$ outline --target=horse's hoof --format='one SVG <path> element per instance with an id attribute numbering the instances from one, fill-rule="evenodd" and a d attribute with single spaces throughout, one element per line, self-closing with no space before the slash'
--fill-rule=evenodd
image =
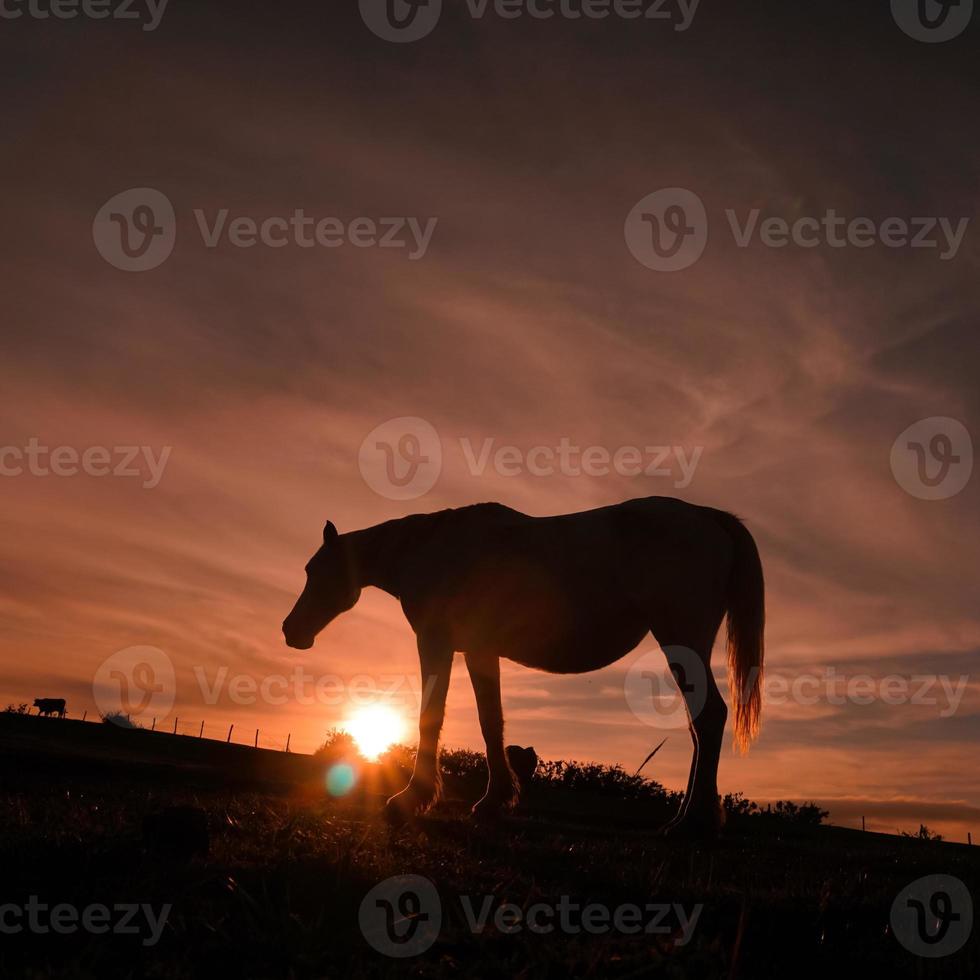
<path id="1" fill-rule="evenodd" d="M 385 821 L 390 826 L 401 826 L 408 822 L 411 816 L 402 804 L 395 802 L 393 797 L 387 801 L 382 810 Z"/>
<path id="2" fill-rule="evenodd" d="M 416 789 L 410 786 L 404 790 L 388 799 L 384 808 L 384 814 L 387 821 L 391 824 L 396 825 L 403 824 L 428 809 L 436 795 L 434 791 L 429 792 Z"/>
<path id="3" fill-rule="evenodd" d="M 471 808 L 471 815 L 474 822 L 484 825 L 498 824 L 503 815 L 503 808 L 497 804 L 488 804 L 482 805 L 482 800 Z"/>
<path id="4" fill-rule="evenodd" d="M 517 803 L 516 794 L 503 798 L 492 796 L 488 794 L 476 803 L 472 808 L 471 812 L 474 820 L 487 823 L 499 821 L 506 814 L 513 810 Z"/>
<path id="5" fill-rule="evenodd" d="M 659 835 L 672 841 L 711 842 L 718 838 L 720 831 L 720 824 L 716 821 L 686 817 L 670 823 L 660 830 Z"/>

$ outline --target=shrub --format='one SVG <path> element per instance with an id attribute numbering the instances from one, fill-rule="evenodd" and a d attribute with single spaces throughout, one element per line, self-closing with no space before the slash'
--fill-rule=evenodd
<path id="1" fill-rule="evenodd" d="M 931 831 L 926 825 L 920 824 L 919 830 L 915 833 L 901 832 L 904 838 L 939 842 L 943 840 L 942 835 Z"/>
<path id="2" fill-rule="evenodd" d="M 575 791 L 586 792 L 601 796 L 614 796 L 621 799 L 656 799 L 666 801 L 679 795 L 666 790 L 662 785 L 641 775 L 627 772 L 619 765 L 612 766 L 574 761 L 540 761 L 536 777 L 541 784 L 556 786 Z"/>
<path id="3" fill-rule="evenodd" d="M 120 728 L 134 730 L 143 727 L 127 713 L 120 711 L 113 711 L 102 715 L 102 722 L 105 724 L 110 724 Z"/>
<path id="4" fill-rule="evenodd" d="M 340 729 L 332 728 L 327 733 L 324 743 L 315 751 L 314 756 L 319 759 L 330 761 L 343 758 L 360 757 L 354 737 L 348 732 Z"/>
<path id="5" fill-rule="evenodd" d="M 396 744 L 389 747 L 378 759 L 378 764 L 387 771 L 405 775 L 410 774 L 414 769 L 417 748 Z M 443 751 L 442 758 L 447 754 Z"/>
<path id="6" fill-rule="evenodd" d="M 746 799 L 743 793 L 727 794 L 722 801 L 727 817 L 737 822 L 748 819 L 789 824 L 799 827 L 819 826 L 828 815 L 829 811 L 824 810 L 812 802 L 797 804 L 790 801 L 778 801 L 763 808 L 753 801 Z"/>
<path id="7" fill-rule="evenodd" d="M 596 795 L 624 799 L 654 799 L 666 801 L 679 796 L 666 790 L 661 784 L 640 775 L 628 773 L 622 767 L 562 760 L 552 761 L 540 760 L 535 778 L 536 785 L 542 788 L 559 788 Z M 487 762 L 483 753 L 462 749 L 449 749 L 441 751 L 440 767 L 444 776 L 464 784 L 472 784 L 481 791 L 487 778 Z M 410 753 L 414 764 L 414 750 Z"/>

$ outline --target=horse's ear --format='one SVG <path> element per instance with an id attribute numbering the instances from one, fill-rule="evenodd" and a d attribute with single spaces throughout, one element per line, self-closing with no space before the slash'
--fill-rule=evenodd
<path id="1" fill-rule="evenodd" d="M 332 522 L 328 521 L 324 526 L 323 535 L 324 544 L 330 544 L 337 540 L 338 536 L 339 536 L 337 530 Z"/>

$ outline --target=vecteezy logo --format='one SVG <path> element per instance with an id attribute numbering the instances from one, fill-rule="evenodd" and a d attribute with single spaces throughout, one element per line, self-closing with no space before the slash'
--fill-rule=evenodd
<path id="1" fill-rule="evenodd" d="M 372 430 L 365 438 L 360 447 L 358 461 L 362 476 L 369 487 L 381 496 L 394 500 L 416 499 L 431 490 L 440 475 L 442 463 L 442 448 L 438 433 L 430 423 L 418 417 L 400 417 L 386 421 Z"/>
<path id="2" fill-rule="evenodd" d="M 683 188 L 665 188 L 645 196 L 628 213 L 624 226 L 624 234 L 627 246 L 636 260 L 646 267 L 658 271 L 675 271 L 686 268 L 699 259 L 707 243 L 708 225 L 704 205 L 696 194 Z"/>
<path id="3" fill-rule="evenodd" d="M 113 266 L 124 271 L 148 271 L 161 265 L 172 252 L 176 237 L 176 220 L 173 205 L 163 193 L 152 188 L 131 188 L 114 196 L 101 207 L 93 221 L 92 232 L 95 245 L 102 257 Z"/>
<path id="4" fill-rule="evenodd" d="M 140 645 L 118 651 L 102 662 L 95 674 L 93 685 L 94 700 L 102 714 L 107 716 L 124 715 L 140 723 L 167 716 L 173 706 L 176 692 L 176 681 L 173 663 L 163 651 L 155 647 Z"/>
<path id="5" fill-rule="evenodd" d="M 384 40 L 399 43 L 416 41 L 428 35 L 435 27 L 441 15 L 442 0 L 359 0 L 359 6 L 362 19 L 370 30 L 377 36 Z"/>
<path id="6" fill-rule="evenodd" d="M 377 951 L 389 957 L 404 958 L 418 955 L 430 948 L 438 936 L 441 927 L 442 911 L 438 891 L 429 879 L 415 875 L 402 875 L 386 879 L 373 887 L 362 900 L 359 911 L 359 925 L 365 940 Z"/>
<path id="7" fill-rule="evenodd" d="M 909 36 L 916 40 L 928 43 L 937 43 L 950 40 L 963 33 L 972 18 L 973 8 L 973 0 L 891 0 L 891 9 L 893 18 L 898 26 Z"/>
<path id="8" fill-rule="evenodd" d="M 649 651 L 642 654 L 629 668 L 624 683 L 624 691 L 627 703 L 634 715 L 643 723 L 657 728 L 672 729 L 687 727 L 689 720 L 698 716 L 706 701 L 706 670 L 703 660 L 691 649 L 681 646 L 666 646 L 662 651 Z"/>
<path id="9" fill-rule="evenodd" d="M 962 881 L 950 875 L 937 874 L 923 877 L 906 886 L 893 901 L 890 919 L 893 934 L 905 948 L 916 955 L 929 958 L 938 958 L 954 954 L 966 943 L 973 929 L 973 905 L 971 893 Z"/>
<path id="10" fill-rule="evenodd" d="M 946 499 L 959 493 L 966 485 L 972 473 L 973 461 L 972 440 L 966 427 L 956 419 L 945 417 L 932 417 L 920 420 L 903 431 L 893 443 L 890 459 L 892 471 L 898 484 L 911 495 L 924 500 Z"/>

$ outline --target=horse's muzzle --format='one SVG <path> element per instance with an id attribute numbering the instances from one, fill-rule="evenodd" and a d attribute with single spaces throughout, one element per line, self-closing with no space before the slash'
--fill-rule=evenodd
<path id="1" fill-rule="evenodd" d="M 286 644 L 291 648 L 305 650 L 312 648 L 314 641 L 314 637 L 309 637 L 299 636 L 290 633 L 286 623 L 284 621 L 283 626 L 283 634 Z"/>

